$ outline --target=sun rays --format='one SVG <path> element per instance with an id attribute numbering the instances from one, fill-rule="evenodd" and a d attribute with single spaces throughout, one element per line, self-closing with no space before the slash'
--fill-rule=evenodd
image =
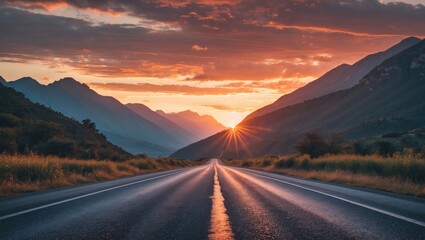
<path id="1" fill-rule="evenodd" d="M 269 129 L 262 128 L 251 126 L 237 125 L 228 129 L 223 133 L 208 147 L 216 149 L 222 152 L 222 157 L 224 158 L 233 157 L 231 158 L 252 157 L 255 153 L 255 145 L 250 144 L 250 142 L 258 142 L 262 140 L 258 136 L 258 132 L 265 131 L 272 131 Z"/>

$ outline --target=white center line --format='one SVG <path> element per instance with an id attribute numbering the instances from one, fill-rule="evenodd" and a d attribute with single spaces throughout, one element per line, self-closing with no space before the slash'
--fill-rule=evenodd
<path id="1" fill-rule="evenodd" d="M 420 226 L 425 227 L 425 222 L 424 222 L 407 217 L 391 212 L 381 209 L 364 204 L 340 197 L 320 191 L 306 187 L 286 181 L 266 176 L 263 175 L 250 172 L 244 171 L 246 173 L 268 179 L 283 183 L 313 192 L 321 194 L 330 197 L 359 206 L 365 208 L 384 214 L 390 216 L 409 222 Z"/>

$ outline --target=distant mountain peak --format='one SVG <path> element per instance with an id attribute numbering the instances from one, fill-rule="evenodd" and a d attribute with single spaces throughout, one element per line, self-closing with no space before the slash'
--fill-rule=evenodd
<path id="1" fill-rule="evenodd" d="M 52 83 L 52 85 L 80 85 L 83 84 L 73 78 L 69 77 L 65 77 L 67 78 L 63 78 Z"/>
<path id="2" fill-rule="evenodd" d="M 399 44 L 410 43 L 416 43 L 421 40 L 422 39 L 420 39 L 416 37 L 411 36 L 411 37 L 406 38 L 402 40 Z"/>
<path id="3" fill-rule="evenodd" d="M 68 89 L 77 89 L 81 91 L 82 89 L 87 90 L 91 92 L 94 92 L 89 86 L 76 80 L 75 79 L 70 77 L 66 77 L 56 81 L 48 85 L 55 87 L 55 86 Z"/>
<path id="4" fill-rule="evenodd" d="M 18 82 L 16 81 L 23 82 L 31 82 L 38 83 L 38 81 L 33 78 L 26 76 L 28 77 L 23 77 L 15 81 Z"/>
<path id="5" fill-rule="evenodd" d="M 42 86 L 38 81 L 30 77 L 23 77 L 19 79 L 8 83 L 12 83 L 14 85 L 24 85 L 33 87 L 38 86 Z"/>
<path id="6" fill-rule="evenodd" d="M 350 88 L 359 83 L 362 78 L 385 60 L 411 47 L 421 41 L 420 39 L 413 37 L 409 37 L 396 44 L 386 50 L 371 54 L 366 56 L 352 65 L 342 64 L 326 73 L 317 79 L 298 89 L 288 94 L 283 95 L 273 103 L 263 107 L 255 111 L 246 117 L 243 121 L 275 111 L 281 108 L 319 97 L 334 92 Z M 412 67 L 417 67 L 414 63 Z"/>

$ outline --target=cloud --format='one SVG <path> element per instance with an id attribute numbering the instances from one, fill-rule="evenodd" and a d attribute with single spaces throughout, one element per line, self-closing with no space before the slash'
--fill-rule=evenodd
<path id="1" fill-rule="evenodd" d="M 384 49 L 396 43 L 407 35 L 425 35 L 425 6 L 400 3 L 382 3 L 376 0 L 351 1 L 347 0 L 335 1 L 315 0 L 295 1 L 261 1 L 257 0 L 223 1 L 164 1 L 103 0 L 95 1 L 71 0 L 2 0 L 0 11 L 0 26 L 2 33 L 0 40 L 0 62 L 25 62 L 38 61 L 54 67 L 66 66 L 88 75 L 108 77 L 148 77 L 182 79 L 197 81 L 221 81 L 225 80 L 264 81 L 279 79 L 317 77 L 344 61 L 350 63 L 369 53 Z M 79 9 L 84 16 L 96 11 L 131 17 L 131 22 L 115 24 L 111 21 L 94 23 L 87 18 L 59 17 L 60 10 L 71 7 Z"/>
<path id="2" fill-rule="evenodd" d="M 234 88 L 212 87 L 197 87 L 186 85 L 158 85 L 147 83 L 130 84 L 124 83 L 90 83 L 89 85 L 96 89 L 105 90 L 119 91 L 138 92 L 150 92 L 157 93 L 155 92 L 189 95 L 194 95 L 198 96 L 207 95 L 222 95 L 242 93 L 252 93 L 256 91 L 251 88 L 247 87 L 241 88 Z"/>
<path id="3" fill-rule="evenodd" d="M 192 48 L 193 50 L 198 51 L 207 51 L 208 49 L 209 48 L 205 46 L 201 46 L 196 44 L 197 45 L 193 45 Z"/>

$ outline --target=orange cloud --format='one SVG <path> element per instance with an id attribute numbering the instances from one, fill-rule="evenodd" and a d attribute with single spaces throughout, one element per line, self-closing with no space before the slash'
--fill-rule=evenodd
<path id="1" fill-rule="evenodd" d="M 192 48 L 193 50 L 198 51 L 207 51 L 208 49 L 208 47 L 204 46 L 197 45 L 193 45 Z"/>
<path id="2" fill-rule="evenodd" d="M 119 91 L 140 92 L 155 92 L 168 93 L 188 95 L 195 95 L 199 96 L 204 95 L 224 95 L 242 93 L 251 93 L 256 92 L 252 89 L 247 87 L 243 88 L 233 88 L 211 87 L 197 87 L 186 85 L 158 85 L 147 83 L 130 84 L 124 83 L 90 83 L 89 85 L 96 89 L 105 90 Z"/>

